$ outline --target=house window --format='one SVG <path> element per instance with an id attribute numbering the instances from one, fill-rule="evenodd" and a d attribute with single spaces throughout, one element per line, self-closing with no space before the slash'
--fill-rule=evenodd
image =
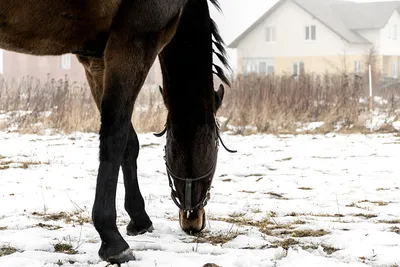
<path id="1" fill-rule="evenodd" d="M 311 26 L 306 26 L 305 29 L 305 40 L 310 41 L 315 41 L 316 39 L 316 26 L 314 25 L 309 25 Z"/>
<path id="2" fill-rule="evenodd" d="M 396 62 L 397 63 L 393 63 L 392 68 L 393 78 L 398 78 L 398 63 Z"/>
<path id="3" fill-rule="evenodd" d="M 276 42 L 276 27 L 269 27 L 267 28 L 266 29 L 266 42 Z"/>
<path id="4" fill-rule="evenodd" d="M 4 53 L 2 49 L 0 49 L 0 74 L 3 74 L 4 70 Z"/>
<path id="5" fill-rule="evenodd" d="M 273 74 L 275 72 L 274 67 L 274 66 L 269 65 L 267 68 L 267 73 L 269 74 Z"/>
<path id="6" fill-rule="evenodd" d="M 298 76 L 304 74 L 304 63 L 302 62 L 295 62 L 293 65 L 293 76 Z"/>
<path id="7" fill-rule="evenodd" d="M 362 65 L 360 60 L 356 61 L 355 60 L 354 68 L 354 72 L 357 73 L 361 73 L 362 71 Z"/>
<path id="8" fill-rule="evenodd" d="M 274 60 L 271 58 L 244 58 L 242 62 L 243 62 L 243 67 L 242 69 L 244 74 L 252 74 L 250 73 L 264 75 L 268 74 L 272 74 L 274 71 Z"/>
<path id="9" fill-rule="evenodd" d="M 65 70 L 66 70 L 71 68 L 71 56 L 70 54 L 66 54 L 61 56 L 61 68 Z"/>

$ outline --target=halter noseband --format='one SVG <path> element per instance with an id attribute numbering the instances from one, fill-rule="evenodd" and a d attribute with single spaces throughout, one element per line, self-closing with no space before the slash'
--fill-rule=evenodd
<path id="1" fill-rule="evenodd" d="M 166 156 L 164 156 L 169 184 L 171 191 L 171 197 L 174 202 L 178 208 L 187 213 L 187 218 L 191 212 L 196 209 L 200 209 L 204 208 L 207 204 L 210 198 L 210 194 L 211 184 L 213 177 L 212 175 L 215 170 L 216 165 L 217 161 L 217 155 L 219 147 L 219 141 L 228 152 L 232 153 L 236 153 L 238 151 L 228 149 L 223 142 L 219 133 L 220 125 L 216 118 L 215 120 L 216 128 L 216 135 L 217 135 L 215 147 L 216 151 L 215 155 L 215 159 L 209 171 L 205 174 L 201 176 L 193 178 L 184 178 L 174 174 L 169 166 Z M 209 186 L 205 195 L 196 205 L 192 205 L 192 188 L 193 182 L 197 182 L 206 179 L 207 177 L 211 177 L 209 180 Z M 172 180 L 176 180 L 185 181 L 185 194 L 184 192 L 185 199 L 184 204 L 180 203 L 177 193 L 175 189 Z M 166 125 L 162 132 L 153 134 L 157 137 L 162 137 L 167 131 Z"/>

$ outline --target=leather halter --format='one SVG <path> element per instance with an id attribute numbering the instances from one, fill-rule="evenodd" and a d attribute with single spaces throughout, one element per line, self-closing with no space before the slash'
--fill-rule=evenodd
<path id="1" fill-rule="evenodd" d="M 210 169 L 207 173 L 201 176 L 193 178 L 188 177 L 184 178 L 174 174 L 169 166 L 166 156 L 164 156 L 169 184 L 171 191 L 171 197 L 174 202 L 178 208 L 184 212 L 190 212 L 194 210 L 204 208 L 207 204 L 210 197 L 211 181 L 212 183 L 213 175 L 217 162 L 217 157 L 219 146 L 219 141 L 228 152 L 232 153 L 236 153 L 238 151 L 228 149 L 223 142 L 219 133 L 220 126 L 218 121 L 215 119 L 216 127 L 216 135 L 217 135 L 215 147 L 216 150 L 215 157 L 213 164 Z M 192 205 L 192 194 L 193 182 L 197 182 L 203 180 L 209 178 L 209 186 L 205 195 L 196 205 Z M 185 198 L 184 203 L 180 203 L 176 190 L 174 189 L 173 180 L 179 180 L 185 182 L 185 192 L 184 194 Z M 162 137 L 167 131 L 166 125 L 162 132 L 153 134 L 157 137 Z"/>

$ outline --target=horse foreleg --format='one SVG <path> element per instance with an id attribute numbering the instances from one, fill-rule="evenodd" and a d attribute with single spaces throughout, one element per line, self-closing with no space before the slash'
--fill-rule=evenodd
<path id="1" fill-rule="evenodd" d="M 104 92 L 101 105 L 100 152 L 100 165 L 97 180 L 95 200 L 92 215 L 94 225 L 102 240 L 99 256 L 104 260 L 114 263 L 121 263 L 134 259 L 128 245 L 119 232 L 116 225 L 116 210 L 115 205 L 116 191 L 119 167 L 125 165 L 124 155 L 130 135 L 131 125 L 131 119 L 134 103 L 143 84 L 147 74 L 157 55 L 158 47 L 158 34 L 148 33 L 135 36 L 131 33 L 125 31 L 128 27 L 123 28 L 111 33 L 105 52 Z M 141 199 L 140 194 L 132 199 L 136 201 Z M 137 194 L 139 190 L 130 194 Z M 134 187 L 133 183 L 127 185 Z"/>

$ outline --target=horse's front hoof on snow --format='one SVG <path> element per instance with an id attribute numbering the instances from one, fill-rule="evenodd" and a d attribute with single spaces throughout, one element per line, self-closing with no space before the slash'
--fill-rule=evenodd
<path id="1" fill-rule="evenodd" d="M 133 261 L 135 260 L 135 258 L 132 251 L 129 247 L 128 243 L 122 239 L 122 241 L 118 242 L 102 242 L 102 244 L 99 250 L 98 254 L 102 260 L 112 264 L 117 264 L 119 265 L 126 262 Z"/>
<path id="2" fill-rule="evenodd" d="M 132 250 L 130 248 L 126 250 L 115 256 L 111 256 L 106 259 L 102 259 L 112 264 L 116 264 L 119 266 L 121 265 L 119 264 L 125 263 L 131 261 L 135 261 L 136 259 L 134 255 Z"/>
<path id="3" fill-rule="evenodd" d="M 135 227 L 135 226 L 132 222 L 132 221 L 128 224 L 127 229 L 127 235 L 130 236 L 135 236 L 144 234 L 148 232 L 150 233 L 154 231 L 154 228 L 152 223 L 150 222 L 151 223 L 150 226 L 144 227 Z"/>

